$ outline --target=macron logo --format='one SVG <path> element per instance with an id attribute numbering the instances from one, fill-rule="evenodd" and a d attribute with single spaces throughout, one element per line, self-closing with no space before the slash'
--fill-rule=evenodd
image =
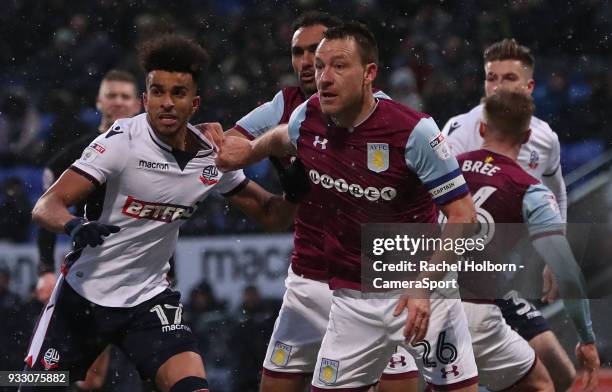
<path id="1" fill-rule="evenodd" d="M 151 170 L 156 170 L 165 171 L 169 170 L 169 163 L 150 162 L 145 160 L 140 160 L 138 166 L 140 168 Z"/>

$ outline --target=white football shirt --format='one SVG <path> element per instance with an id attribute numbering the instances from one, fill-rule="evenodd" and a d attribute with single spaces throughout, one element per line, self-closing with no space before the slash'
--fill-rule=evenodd
<path id="1" fill-rule="evenodd" d="M 528 142 L 522 145 L 518 158 L 519 165 L 532 176 L 540 180 L 553 191 L 561 210 L 561 214 L 564 220 L 566 216 L 567 199 L 565 186 L 560 168 L 560 145 L 558 136 L 546 122 L 532 115 L 530 126 L 531 134 Z M 483 103 L 468 112 L 452 117 L 442 129 L 442 133 L 446 136 L 452 153 L 456 156 L 463 153 L 481 149 L 483 141 L 478 130 L 483 117 Z"/>
<path id="2" fill-rule="evenodd" d="M 531 175 L 539 179 L 543 176 L 551 176 L 559 169 L 560 161 L 560 146 L 558 136 L 545 122 L 532 115 L 530 126 L 531 134 L 529 141 L 522 146 L 518 159 L 519 164 Z M 470 111 L 453 117 L 447 122 L 442 131 L 446 135 L 453 154 L 458 155 L 463 153 L 480 149 L 483 143 L 479 130 L 483 115 L 483 104 L 477 106 Z"/>
<path id="3" fill-rule="evenodd" d="M 168 261 L 175 249 L 180 225 L 192 214 L 213 189 L 225 195 L 230 195 L 242 189 L 248 181 L 242 171 L 223 173 L 218 170 L 214 162 L 216 154 L 210 142 L 193 126 L 188 125 L 188 132 L 193 132 L 200 142 L 201 148 L 197 153 L 189 156 L 185 152 L 175 151 L 156 136 L 144 113 L 132 118 L 119 120 L 105 133 L 96 138 L 84 151 L 82 155 L 70 168 L 103 188 L 103 201 L 100 211 L 93 218 L 103 223 L 120 226 L 121 231 L 106 237 L 104 244 L 95 248 L 86 247 L 69 271 L 66 278 L 71 287 L 86 299 L 99 305 L 113 307 L 130 307 L 140 304 L 165 290 L 169 286 L 165 276 L 169 268 Z M 86 215 L 91 219 L 91 211 L 86 208 Z"/>

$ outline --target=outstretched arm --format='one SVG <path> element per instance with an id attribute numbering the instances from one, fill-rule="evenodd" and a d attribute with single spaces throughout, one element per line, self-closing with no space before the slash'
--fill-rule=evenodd
<path id="1" fill-rule="evenodd" d="M 215 163 L 224 172 L 243 168 L 260 161 L 270 156 L 282 157 L 296 154 L 296 150 L 289 137 L 287 124 L 281 124 L 253 141 L 249 141 L 242 137 L 226 136 L 220 144 L 219 149 Z"/>
<path id="2" fill-rule="evenodd" d="M 297 205 L 288 201 L 281 195 L 275 195 L 265 190 L 253 181 L 250 181 L 245 187 L 235 194 L 229 197 L 230 202 L 241 210 L 248 216 L 267 229 L 278 231 L 287 229 L 293 221 L 294 216 L 297 209 Z"/>
<path id="3" fill-rule="evenodd" d="M 310 184 L 305 169 L 300 160 L 296 158 L 289 166 L 285 167 L 277 162 L 273 161 L 279 176 L 279 179 L 284 192 L 283 196 L 272 194 L 262 188 L 254 182 L 250 181 L 245 186 L 229 196 L 230 201 L 248 215 L 254 219 L 263 226 L 271 230 L 283 230 L 290 226 L 294 218 L 297 208 L 297 204 L 310 192 Z"/>
<path id="4" fill-rule="evenodd" d="M 589 301 L 587 297 L 586 286 L 583 274 L 573 255 L 567 240 L 562 234 L 547 236 L 532 241 L 534 246 L 538 253 L 551 268 L 557 281 L 566 312 L 576 328 L 580 341 L 576 348 L 576 357 L 580 365 L 585 371 L 583 384 L 585 391 L 596 391 L 598 387 L 598 381 L 600 365 L 600 361 L 595 341 L 595 336 L 590 315 Z"/>
<path id="5" fill-rule="evenodd" d="M 590 316 L 589 303 L 587 298 L 586 285 L 582 272 L 572 253 L 567 239 L 561 234 L 542 237 L 534 240 L 532 242 L 537 252 L 551 268 L 558 283 L 560 294 L 562 298 L 567 312 L 577 329 L 581 342 L 586 343 L 591 343 L 595 341 L 595 337 Z"/>
<path id="6" fill-rule="evenodd" d="M 561 217 L 559 209 L 551 192 L 540 183 L 529 187 L 523 199 L 523 213 L 524 219 L 528 226 L 534 248 L 552 270 L 556 280 L 567 311 L 578 331 L 582 343 L 591 343 L 595 340 L 590 319 L 585 280 L 580 267 L 574 257 L 568 242 L 564 235 L 564 223 Z"/>
<path id="7" fill-rule="evenodd" d="M 552 270 L 556 278 L 566 311 L 577 330 L 580 340 L 576 350 L 578 360 L 585 369 L 585 390 L 592 391 L 597 390 L 597 384 L 600 362 L 595 342 L 595 335 L 593 330 L 585 280 L 580 267 L 574 257 L 568 242 L 564 235 L 564 223 L 553 195 L 544 185 L 538 184 L 529 188 L 525 195 L 523 202 L 523 214 L 528 225 L 534 248 Z"/>
<path id="8" fill-rule="evenodd" d="M 270 130 L 266 130 L 265 134 L 250 142 L 240 137 L 235 137 L 229 136 L 225 137 L 216 160 L 217 166 L 223 171 L 227 171 L 242 168 L 271 156 L 278 157 L 293 156 L 297 155 L 297 142 L 299 137 L 301 125 L 304 120 L 307 110 L 308 100 L 300 105 L 293 111 L 289 120 L 288 124 L 281 124 Z"/>

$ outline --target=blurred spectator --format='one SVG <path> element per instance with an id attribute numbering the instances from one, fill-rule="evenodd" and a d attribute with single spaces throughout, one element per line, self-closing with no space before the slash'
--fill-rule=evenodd
<path id="1" fill-rule="evenodd" d="M 8 239 L 13 242 L 27 242 L 29 238 L 30 232 L 31 212 L 32 206 L 25 191 L 23 182 L 18 178 L 14 177 L 10 177 L 5 180 L 0 189 L 0 208 L 3 212 L 0 216 L 0 238 Z"/>
<path id="2" fill-rule="evenodd" d="M 185 316 L 187 323 L 191 328 L 197 340 L 205 362 L 208 380 L 212 390 L 219 391 L 233 391 L 231 373 L 230 369 L 235 367 L 235 356 L 230 347 L 235 321 L 227 312 L 225 303 L 218 301 L 209 283 L 203 280 L 191 290 Z"/>
<path id="3" fill-rule="evenodd" d="M 33 163 L 33 159 L 38 154 L 42 147 L 39 137 L 40 124 L 38 111 L 31 103 L 24 88 L 17 88 L 7 92 L 0 103 L 0 164 L 5 165 Z"/>
<path id="4" fill-rule="evenodd" d="M 606 101 L 605 77 L 598 75 L 609 70 L 612 3 L 595 0 L 559 7 L 540 1 L 519 1 L 502 8 L 497 2 L 408 2 L 400 0 L 355 2 L 349 8 L 342 2 L 299 1 L 295 2 L 250 1 L 210 2 L 187 1 L 175 4 L 157 0 L 143 2 L 73 2 L 66 0 L 39 2 L 29 0 L 9 3 L 0 17 L 0 31 L 20 39 L 0 42 L 0 85 L 8 92 L 22 85 L 32 95 L 27 97 L 48 116 L 40 116 L 47 132 L 45 157 L 59 148 L 80 129 L 79 115 L 95 95 L 98 79 L 114 65 L 139 73 L 133 47 L 145 36 L 174 31 L 194 37 L 215 55 L 202 83 L 202 106 L 193 121 L 218 121 L 228 127 L 283 86 L 294 83 L 289 60 L 290 21 L 303 10 L 319 8 L 345 19 L 358 18 L 373 27 L 379 41 L 381 66 L 376 86 L 400 101 L 432 115 L 438 124 L 444 124 L 450 115 L 466 111 L 475 105 L 482 94 L 483 71 L 481 65 L 482 49 L 492 42 L 507 37 L 514 37 L 532 48 L 538 59 L 536 67 L 537 79 L 543 81 L 534 94 L 538 115 L 551 123 L 563 142 L 574 142 L 587 138 L 609 139 L 607 110 L 600 111 Z M 194 217 L 183 226 L 182 234 L 191 235 L 257 232 L 261 230 L 233 210 L 226 210 L 222 200 L 203 204 Z M 37 155 L 38 126 L 33 115 L 27 115 L 29 133 L 7 126 L 4 111 L 0 116 L 0 160 L 10 164 L 30 163 Z M 274 176 L 257 173 L 255 180 L 269 188 Z M 9 153 L 18 144 L 18 153 Z M 15 140 L 9 149 L 8 139 Z"/>
<path id="5" fill-rule="evenodd" d="M 90 17 L 81 13 L 77 13 L 70 18 L 69 25 L 70 31 L 74 39 L 74 52 L 71 54 L 73 61 L 71 69 L 72 74 L 68 84 L 60 87 L 66 87 L 82 100 L 78 104 L 79 108 L 90 103 L 93 96 L 92 92 L 96 91 L 100 77 L 110 68 L 115 64 L 118 59 L 118 55 L 117 50 L 111 40 L 107 31 L 91 29 Z M 104 56 L 99 55 L 104 52 Z"/>
<path id="6" fill-rule="evenodd" d="M 186 321 L 191 327 L 198 341 L 205 359 L 209 361 L 216 357 L 215 361 L 219 362 L 226 358 L 218 358 L 219 355 L 227 355 L 227 352 L 222 332 L 226 328 L 225 324 L 228 319 L 225 303 L 217 301 L 211 286 L 208 282 L 202 281 L 190 291 L 190 295 L 185 314 Z"/>
<path id="7" fill-rule="evenodd" d="M 40 283 L 30 288 L 30 296 L 20 305 L 16 311 L 20 315 L 13 320 L 11 317 L 6 319 L 13 321 L 14 344 L 11 350 L 16 357 L 16 367 L 1 369 L 17 369 L 21 370 L 23 367 L 23 362 L 30 342 L 31 336 L 43 308 L 47 302 L 51 294 L 47 288 L 42 286 Z"/>
<path id="8" fill-rule="evenodd" d="M 45 162 L 55 155 L 62 151 L 64 147 L 69 145 L 77 139 L 86 134 L 91 132 L 90 127 L 79 119 L 79 107 L 74 96 L 70 91 L 63 89 L 58 89 L 50 92 L 47 98 L 46 107 L 47 112 L 52 115 L 52 121 L 48 135 L 45 141 L 43 153 L 41 159 Z"/>
<path id="9" fill-rule="evenodd" d="M 210 284 L 205 280 L 203 280 L 191 290 L 189 300 L 187 304 L 187 313 L 189 318 L 194 319 L 203 314 L 216 311 L 225 311 L 226 307 L 224 303 L 217 301 L 216 297 Z"/>
<path id="10" fill-rule="evenodd" d="M 20 322 L 23 318 L 21 312 L 21 302 L 18 295 L 9 290 L 10 278 L 10 272 L 8 268 L 4 266 L 0 268 L 0 313 L 3 319 L 0 325 L 0 347 L 3 347 L 0 351 L 0 369 L 5 370 L 16 370 L 23 367 L 23 353 L 19 338 L 20 336 Z"/>
<path id="11" fill-rule="evenodd" d="M 424 109 L 423 101 L 418 93 L 416 81 L 414 74 L 410 68 L 405 67 L 394 70 L 389 80 L 390 84 L 390 88 L 389 92 L 391 97 L 395 100 L 404 104 L 418 111 L 423 111 Z"/>
<path id="12" fill-rule="evenodd" d="M 547 79 L 545 83 L 536 96 L 536 111 L 541 114 L 543 120 L 547 121 L 552 129 L 559 133 L 560 138 L 568 138 L 571 136 L 567 130 L 566 115 L 565 111 L 568 103 L 567 81 L 565 75 L 558 71 L 551 74 Z"/>
<path id="13" fill-rule="evenodd" d="M 467 101 L 454 100 L 452 97 L 457 94 L 461 94 L 460 89 L 458 89 L 453 79 L 444 74 L 436 74 L 431 79 L 427 85 L 423 93 L 423 98 L 425 102 L 426 112 L 431 115 L 438 124 L 444 124 L 453 114 L 461 111 Z"/>
<path id="14" fill-rule="evenodd" d="M 609 112 L 612 107 L 612 69 L 604 72 L 598 72 L 592 76 L 591 84 L 593 89 L 588 99 L 580 105 L 577 109 L 572 111 L 573 119 L 571 123 L 573 129 L 576 129 L 577 133 L 576 137 L 584 136 L 590 134 L 606 143 L 606 148 L 612 147 L 612 132 L 609 130 L 612 125 L 612 118 Z"/>
<path id="15" fill-rule="evenodd" d="M 276 317 L 280 308 L 280 300 L 274 299 L 262 299 L 257 286 L 248 286 L 243 289 L 242 303 L 238 309 L 239 324 L 235 330 L 232 341 L 234 354 L 238 362 L 235 366 L 237 372 L 234 386 L 236 390 L 247 392 L 252 391 L 258 391 L 258 386 L 262 364 L 262 359 L 265 355 Z"/>

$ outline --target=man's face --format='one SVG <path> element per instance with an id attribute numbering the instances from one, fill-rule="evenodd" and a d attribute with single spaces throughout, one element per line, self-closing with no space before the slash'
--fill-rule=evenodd
<path id="1" fill-rule="evenodd" d="M 499 87 L 513 91 L 523 92 L 531 95 L 536 84 L 532 78 L 532 70 L 517 60 L 502 60 L 500 61 L 491 61 L 485 63 L 485 95 L 488 97 L 496 92 Z"/>
<path id="2" fill-rule="evenodd" d="M 313 95 L 317 90 L 314 76 L 315 72 L 314 66 L 315 52 L 318 45 L 322 39 L 323 35 L 327 28 L 322 25 L 312 25 L 314 26 L 302 27 L 295 31 L 293 36 L 291 45 L 292 61 L 293 68 L 298 78 L 300 87 L 306 95 Z"/>
<path id="3" fill-rule="evenodd" d="M 146 113 L 152 127 L 163 136 L 172 137 L 185 127 L 191 117 L 199 107 L 200 101 L 200 97 L 196 95 L 197 87 L 190 73 L 172 72 L 155 70 L 148 73 L 146 86 L 147 90 L 143 96 Z"/>
<path id="4" fill-rule="evenodd" d="M 136 87 L 131 83 L 126 81 L 104 80 L 100 86 L 99 93 L 97 99 L 97 108 L 103 117 L 107 118 L 112 122 L 122 118 L 129 118 L 139 113 L 141 109 L 141 103 L 136 91 Z"/>
<path id="5" fill-rule="evenodd" d="M 317 48 L 315 64 L 316 72 L 315 76 L 318 90 L 320 94 L 320 101 L 323 112 L 328 115 L 338 115 L 359 107 L 363 99 L 366 84 L 371 83 L 376 74 L 376 66 L 373 64 L 363 65 L 355 39 L 349 39 L 334 39 L 330 40 L 324 39 Z"/>

